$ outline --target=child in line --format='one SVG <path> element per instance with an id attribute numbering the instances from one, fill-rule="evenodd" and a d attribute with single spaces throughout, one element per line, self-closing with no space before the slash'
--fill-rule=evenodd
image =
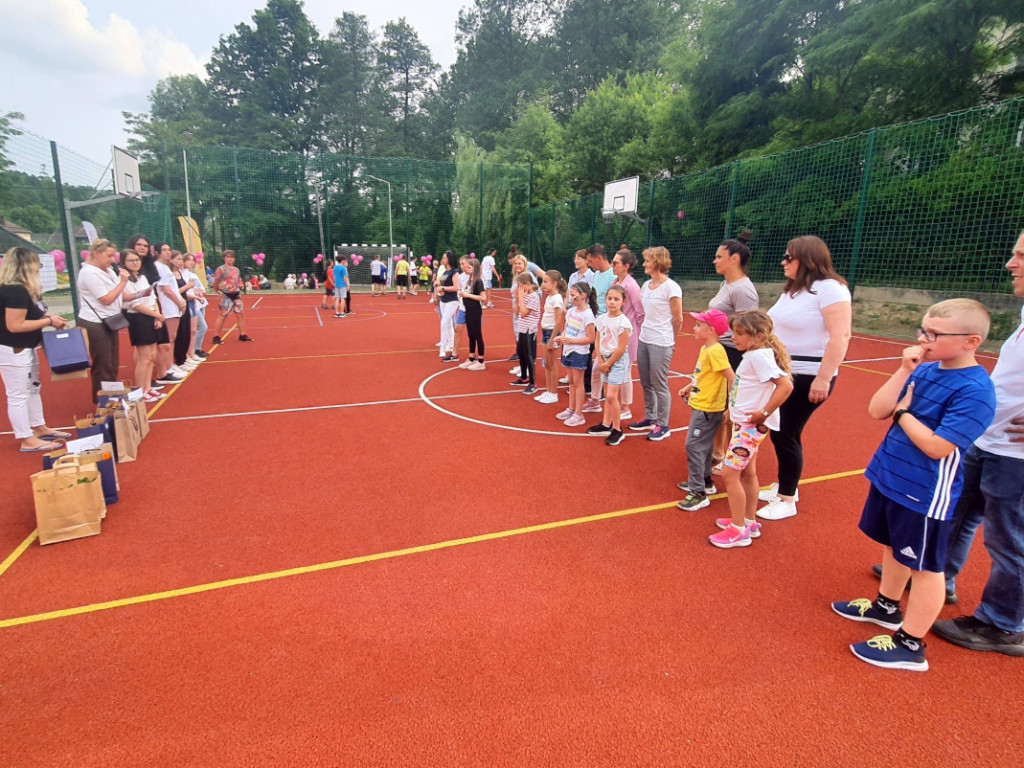
<path id="1" fill-rule="evenodd" d="M 894 635 L 883 634 L 849 647 L 856 657 L 877 667 L 927 671 L 924 636 L 931 627 L 945 602 L 945 568 L 953 514 L 964 483 L 961 456 L 986 429 L 995 415 L 995 389 L 985 369 L 976 362 L 975 353 L 988 334 L 990 319 L 985 306 L 971 299 L 952 299 L 934 304 L 925 315 L 918 333 L 919 344 L 903 350 L 901 366 L 873 396 L 867 411 L 873 418 L 893 421 L 865 473 L 871 484 L 858 528 L 884 547 L 881 582 L 876 599 L 863 598 L 831 604 L 834 611 L 844 618 L 896 630 Z M 900 599 L 910 578 L 914 578 L 905 616 L 900 609 Z"/>
<path id="2" fill-rule="evenodd" d="M 347 267 L 347 258 L 341 254 L 336 254 L 335 264 L 332 270 L 334 285 L 334 295 L 335 299 L 334 304 L 335 309 L 334 314 L 334 318 L 343 318 L 347 316 L 347 307 L 348 291 L 350 283 Z"/>
<path id="3" fill-rule="evenodd" d="M 586 423 L 581 411 L 587 399 L 584 390 L 584 375 L 590 355 L 590 347 L 596 338 L 595 327 L 595 316 L 597 308 L 596 294 L 588 283 L 579 281 L 568 290 L 572 306 L 565 314 L 562 333 L 552 338 L 552 342 L 562 347 L 562 364 L 569 373 L 569 406 L 555 416 L 562 421 L 569 427 L 581 426 Z"/>
<path id="4" fill-rule="evenodd" d="M 211 343 L 218 345 L 223 343 L 221 334 L 224 323 L 229 314 L 234 313 L 239 331 L 239 342 L 253 342 L 252 338 L 245 334 L 245 325 L 244 306 L 240 298 L 242 283 L 240 271 L 235 265 L 236 254 L 231 250 L 225 250 L 222 255 L 224 264 L 215 270 L 212 289 L 220 292 L 222 296 L 219 306 L 220 314 L 216 323 L 214 337 Z"/>
<path id="5" fill-rule="evenodd" d="M 517 353 L 519 360 L 520 376 L 510 385 L 525 387 L 523 395 L 532 395 L 536 393 L 535 380 L 536 334 L 540 317 L 540 299 L 534 279 L 527 273 L 522 273 L 517 277 L 513 302 L 513 310 L 516 320 L 517 342 Z"/>
<path id="6" fill-rule="evenodd" d="M 334 288 L 333 265 L 329 263 L 325 271 L 324 293 L 324 297 L 322 301 L 322 309 L 327 310 L 328 308 L 327 302 L 330 298 L 332 304 L 334 304 Z"/>
<path id="7" fill-rule="evenodd" d="M 687 435 L 686 447 L 688 479 L 677 486 L 688 493 L 676 506 L 686 511 L 695 511 L 708 506 L 710 502 L 706 495 L 717 491 L 712 479 L 713 453 L 714 441 L 728 404 L 728 394 L 736 377 L 724 348 L 718 338 L 729 330 L 728 316 L 720 310 L 710 309 L 702 313 L 689 313 L 695 320 L 694 336 L 701 345 L 692 380 L 679 391 L 679 395 L 692 409 Z"/>
<path id="8" fill-rule="evenodd" d="M 563 320 L 566 288 L 566 284 L 558 270 L 549 270 L 543 274 L 541 289 L 545 299 L 540 324 L 544 347 L 545 391 L 533 398 L 540 403 L 549 404 L 557 403 L 558 367 L 559 348 L 551 342 L 552 337 L 560 332 Z"/>
<path id="9" fill-rule="evenodd" d="M 779 429 L 778 408 L 793 391 L 789 357 L 782 343 L 773 333 L 774 325 L 769 315 L 760 309 L 736 314 L 731 321 L 734 344 L 744 355 L 736 371 L 730 398 L 730 414 L 733 425 L 731 438 L 724 461 L 722 477 L 725 482 L 731 517 L 715 520 L 720 532 L 709 537 L 711 543 L 720 548 L 744 547 L 750 545 L 752 539 L 760 536 L 760 525 L 755 518 L 759 487 L 756 469 L 756 458 L 759 447 L 771 429 Z"/>
<path id="10" fill-rule="evenodd" d="M 599 436 L 606 435 L 606 445 L 613 446 L 620 444 L 624 438 L 621 425 L 620 390 L 630 376 L 631 361 L 628 352 L 628 343 L 633 330 L 632 324 L 622 311 L 626 300 L 626 292 L 622 285 L 611 285 L 605 295 L 606 313 L 597 317 L 595 322 L 598 340 L 594 359 L 604 385 L 605 400 L 602 423 L 591 427 L 587 430 L 588 434 Z"/>
<path id="11" fill-rule="evenodd" d="M 482 310 L 488 296 L 482 276 L 481 264 L 477 259 L 471 258 L 466 261 L 470 272 L 470 277 L 466 288 L 460 290 L 459 295 L 464 304 L 465 320 L 465 327 L 469 342 L 469 355 L 466 361 L 460 364 L 460 368 L 476 371 L 485 370 L 486 366 L 484 361 L 485 347 L 482 332 Z"/>

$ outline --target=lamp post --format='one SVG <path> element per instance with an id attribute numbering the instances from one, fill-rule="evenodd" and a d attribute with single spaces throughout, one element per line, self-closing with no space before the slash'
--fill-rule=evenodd
<path id="1" fill-rule="evenodd" d="M 391 194 L 391 183 L 385 180 L 369 174 L 364 174 L 369 178 L 376 180 L 387 185 L 388 203 L 389 231 L 389 275 L 392 268 L 393 270 L 393 240 L 392 217 Z"/>
<path id="2" fill-rule="evenodd" d="M 187 131 L 183 133 L 185 142 L 182 151 L 183 158 L 186 204 L 186 213 L 188 221 L 187 228 L 188 233 L 186 247 L 187 253 L 194 253 L 192 246 L 192 222 L 190 206 L 190 200 L 187 159 L 187 147 L 193 136 L 193 132 Z"/>

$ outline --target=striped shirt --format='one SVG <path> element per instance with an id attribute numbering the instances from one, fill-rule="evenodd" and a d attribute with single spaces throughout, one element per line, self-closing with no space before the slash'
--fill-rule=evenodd
<path id="1" fill-rule="evenodd" d="M 538 291 L 531 291 L 523 294 L 522 301 L 523 305 L 528 309 L 528 314 L 524 316 L 517 313 L 516 320 L 516 329 L 517 333 L 536 333 L 538 327 L 540 316 L 540 299 Z"/>
<path id="2" fill-rule="evenodd" d="M 900 395 L 901 400 L 911 382 L 916 384 L 909 412 L 936 434 L 957 447 L 947 456 L 938 460 L 927 457 L 908 437 L 899 424 L 893 424 L 869 463 L 865 475 L 883 495 L 899 504 L 931 519 L 946 520 L 950 518 L 962 489 L 962 454 L 986 430 L 995 413 L 995 391 L 988 374 L 981 365 L 957 369 L 941 369 L 939 363 L 927 363 L 919 366 L 910 376 Z"/>

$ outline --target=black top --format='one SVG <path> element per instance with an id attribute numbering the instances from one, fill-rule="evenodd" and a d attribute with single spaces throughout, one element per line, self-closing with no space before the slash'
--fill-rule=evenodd
<path id="1" fill-rule="evenodd" d="M 0 345 L 16 348 L 34 348 L 42 344 L 42 330 L 17 333 L 9 332 L 6 325 L 6 308 L 26 310 L 26 320 L 37 320 L 46 317 L 45 304 L 39 301 L 34 300 L 26 288 L 20 284 L 0 285 Z"/>
<path id="2" fill-rule="evenodd" d="M 454 280 L 457 273 L 457 269 L 451 268 L 445 272 L 442 284 L 445 287 L 454 287 Z M 443 292 L 440 298 L 440 302 L 445 303 L 453 302 L 458 300 L 457 292 Z"/>
<path id="3" fill-rule="evenodd" d="M 481 301 L 473 299 L 464 299 L 464 305 L 467 316 L 482 316 L 482 305 Z M 484 293 L 485 287 L 482 280 L 478 278 L 467 291 L 468 293 L 479 296 Z"/>

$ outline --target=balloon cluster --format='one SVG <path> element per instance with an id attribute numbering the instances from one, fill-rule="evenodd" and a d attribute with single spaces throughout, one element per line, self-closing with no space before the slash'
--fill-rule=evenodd
<path id="1" fill-rule="evenodd" d="M 317 254 L 313 261 L 314 264 L 319 264 L 323 262 L 325 258 L 323 254 Z"/>
<path id="2" fill-rule="evenodd" d="M 204 258 L 204 254 L 202 252 L 198 252 L 194 254 L 194 256 L 195 262 L 198 264 L 202 263 Z"/>
<path id="3" fill-rule="evenodd" d="M 428 265 L 432 263 L 433 259 L 433 255 L 427 255 L 420 258 L 423 263 Z"/>
<path id="4" fill-rule="evenodd" d="M 66 271 L 67 266 L 65 253 L 62 250 L 56 249 L 49 253 L 53 257 L 55 270 L 61 273 Z"/>
<path id="5" fill-rule="evenodd" d="M 301 279 L 306 280 L 308 276 L 307 273 L 301 273 Z"/>
<path id="6" fill-rule="evenodd" d="M 259 253 L 257 254 L 252 254 L 252 258 L 257 264 L 257 265 L 262 267 L 264 263 L 266 257 L 264 253 Z"/>
<path id="7" fill-rule="evenodd" d="M 363 256 L 356 254 L 350 254 L 350 258 L 353 264 L 356 265 L 360 264 L 363 259 Z"/>

